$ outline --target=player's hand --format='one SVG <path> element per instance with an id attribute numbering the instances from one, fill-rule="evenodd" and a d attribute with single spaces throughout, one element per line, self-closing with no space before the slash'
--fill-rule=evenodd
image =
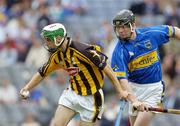
<path id="1" fill-rule="evenodd" d="M 138 101 L 136 101 L 132 103 L 133 109 L 133 111 L 143 111 L 141 112 L 145 111 L 148 111 L 148 106 L 144 104 L 145 103 Z"/>
<path id="2" fill-rule="evenodd" d="M 20 90 L 20 95 L 21 99 L 25 99 L 25 100 L 29 98 L 30 96 L 30 92 L 27 90 L 23 88 L 23 89 Z"/>
<path id="3" fill-rule="evenodd" d="M 119 92 L 118 97 L 121 99 L 125 99 L 126 100 L 129 94 L 129 92 L 125 91 L 124 91 L 120 93 Z"/>

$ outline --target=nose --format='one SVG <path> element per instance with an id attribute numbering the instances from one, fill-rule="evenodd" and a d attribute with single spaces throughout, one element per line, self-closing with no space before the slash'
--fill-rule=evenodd
<path id="1" fill-rule="evenodd" d="M 116 30 L 121 33 L 124 32 L 124 28 L 122 27 L 120 27 Z"/>
<path id="2" fill-rule="evenodd" d="M 48 45 L 52 43 L 51 42 L 46 40 L 45 43 L 46 44 Z"/>

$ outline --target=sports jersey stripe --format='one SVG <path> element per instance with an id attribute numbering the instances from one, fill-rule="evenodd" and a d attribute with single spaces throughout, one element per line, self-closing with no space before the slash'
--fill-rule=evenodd
<path id="1" fill-rule="evenodd" d="M 172 27 L 168 26 L 169 33 L 168 31 L 168 33 L 170 37 L 173 35 L 173 31 Z"/>
<path id="2" fill-rule="evenodd" d="M 101 88 L 99 80 L 97 79 L 97 75 L 99 70 L 98 69 L 97 73 L 95 73 L 93 67 L 87 63 L 79 59 L 77 59 L 81 61 L 80 62 L 84 65 L 85 65 L 89 72 L 91 77 L 92 77 L 93 80 L 96 87 L 95 91 L 96 90 L 97 90 Z M 92 92 L 94 92 L 93 88 L 92 90 L 91 88 Z"/>
<path id="3" fill-rule="evenodd" d="M 73 79 L 76 85 L 74 85 L 73 84 L 73 89 L 77 92 L 78 90 L 78 94 L 82 95 L 81 88 L 79 83 L 77 79 L 76 80 L 76 76 L 73 76 Z M 71 56 L 69 55 L 73 55 L 73 52 L 71 52 L 71 54 L 70 53 L 70 52 L 68 49 L 65 55 L 63 52 L 64 58 L 71 58 L 69 57 Z M 70 63 L 69 63 L 65 60 L 64 60 L 67 67 L 67 68 L 70 67 Z M 68 57 L 66 57 L 67 54 Z M 76 89 L 75 87 L 76 86 Z"/>
<path id="4" fill-rule="evenodd" d="M 99 70 L 102 80 L 104 79 L 104 76 L 102 71 L 100 70 Z"/>
<path id="5" fill-rule="evenodd" d="M 51 56 L 47 64 L 46 63 L 46 67 L 45 65 L 42 73 L 43 73 L 44 76 L 51 62 L 52 57 L 55 55 L 55 54 Z"/>
<path id="6" fill-rule="evenodd" d="M 82 82 L 85 82 L 84 84 L 85 84 L 85 87 L 86 87 L 86 91 L 89 96 L 89 94 L 92 94 L 92 87 L 91 86 L 93 85 L 89 83 L 92 83 L 92 82 L 89 82 L 89 79 L 85 78 L 88 77 L 88 78 L 90 77 L 90 78 L 92 78 L 92 80 L 94 81 L 91 75 L 91 73 L 89 72 L 89 69 L 85 62 L 79 59 L 79 58 L 77 58 L 81 62 L 81 67 L 82 67 L 82 69 L 86 69 L 86 71 L 88 71 L 88 73 L 83 73 L 83 76 L 82 76 L 83 78 L 82 79 L 85 79 L 85 81 Z M 84 76 L 85 74 L 86 76 Z M 94 82 L 93 82 L 94 83 Z"/>
<path id="7" fill-rule="evenodd" d="M 168 31 L 169 35 L 169 37 L 173 37 L 175 35 L 175 31 L 174 27 L 170 26 L 168 26 L 169 33 Z"/>
<path id="8" fill-rule="evenodd" d="M 64 55 L 61 51 L 60 53 L 60 56 L 64 66 L 64 69 L 66 67 L 67 69 L 67 64 L 66 64 Z"/>
<path id="9" fill-rule="evenodd" d="M 73 84 L 73 88 L 71 88 L 75 90 L 75 92 L 78 92 L 78 94 L 82 95 L 81 88 L 78 81 L 74 75 L 73 77 L 73 81 L 74 79 L 75 84 Z M 68 58 L 69 57 L 70 59 L 70 51 L 69 50 L 65 53 L 67 54 L 62 54 L 64 55 L 64 58 Z M 67 67 L 67 68 L 71 66 L 70 65 L 66 60 L 64 60 Z M 71 54 L 73 55 L 72 51 Z M 67 55 L 68 57 L 65 56 Z"/>
<path id="10" fill-rule="evenodd" d="M 173 29 L 173 33 L 172 37 L 175 37 L 175 29 L 176 28 L 172 27 Z"/>
<path id="11" fill-rule="evenodd" d="M 57 64 L 58 64 L 56 60 L 57 59 L 54 59 L 54 63 Z"/>
<path id="12" fill-rule="evenodd" d="M 61 60 L 60 52 L 59 50 L 57 54 L 59 62 L 60 63 L 62 59 Z"/>
<path id="13" fill-rule="evenodd" d="M 79 51 L 72 48 L 71 49 L 73 50 L 80 56 L 87 62 L 89 62 L 94 65 L 96 66 L 97 65 L 93 63 L 90 59 L 80 52 Z"/>
<path id="14" fill-rule="evenodd" d="M 70 63 L 68 63 L 66 59 L 67 59 L 66 55 L 68 55 L 63 53 L 64 61 L 66 65 L 67 69 L 68 68 L 70 67 Z"/>
<path id="15" fill-rule="evenodd" d="M 99 69 L 95 69 L 92 67 L 94 71 L 94 74 L 96 74 L 96 76 L 92 75 L 94 77 L 98 80 L 98 84 L 96 85 L 97 89 L 97 90 L 101 88 L 103 86 L 103 82 L 104 76 L 101 70 Z"/>
<path id="16" fill-rule="evenodd" d="M 126 72 L 122 72 L 118 71 L 119 72 L 114 72 L 115 75 L 119 77 L 126 77 Z"/>
<path id="17" fill-rule="evenodd" d="M 52 61 L 52 59 L 55 55 L 56 56 L 57 53 L 54 53 L 50 58 L 46 66 L 43 71 L 43 75 L 45 75 L 46 71 L 47 73 L 48 68 L 50 65 Z"/>
<path id="18" fill-rule="evenodd" d="M 83 80 L 84 87 L 82 84 L 81 88 L 82 90 L 81 89 L 82 95 L 87 95 L 92 94 L 90 85 L 86 77 L 88 75 L 85 76 L 83 72 L 81 71 L 80 70 L 79 74 L 81 78 L 81 80 Z"/>
<path id="19" fill-rule="evenodd" d="M 77 90 L 79 95 L 82 95 L 81 87 L 80 87 L 79 83 L 76 78 L 76 76 L 73 76 L 73 78 L 76 84 Z"/>
<path id="20" fill-rule="evenodd" d="M 70 85 L 72 90 L 76 90 L 75 89 L 77 90 L 76 87 L 77 86 L 73 84 L 75 83 L 71 83 L 71 85 Z M 74 51 L 70 50 L 70 55 L 68 56 L 73 57 L 73 52 Z"/>
<path id="21" fill-rule="evenodd" d="M 82 92 L 87 92 L 84 94 L 89 94 L 87 95 L 92 94 L 92 89 L 91 91 L 92 87 L 90 86 L 94 86 L 90 83 L 93 83 L 91 81 L 93 80 L 89 72 L 87 67 L 82 63 L 81 60 L 80 61 L 79 58 L 76 59 L 79 60 L 80 63 L 81 62 L 80 66 L 79 64 L 78 67 L 82 70 L 83 70 L 83 74 L 82 76 L 80 75 L 81 77 L 83 81 L 84 85 L 80 86 L 82 87 Z M 82 71 L 81 70 L 80 73 L 81 74 Z"/>
<path id="22" fill-rule="evenodd" d="M 45 76 L 45 74 L 50 64 L 48 63 L 45 67 L 42 73 L 43 73 L 43 76 Z"/>
<path id="23" fill-rule="evenodd" d="M 92 121 L 95 122 L 97 118 L 100 111 L 100 107 L 102 106 L 103 99 L 102 101 L 102 96 L 100 92 L 101 91 L 97 91 L 94 95 L 94 106 L 95 110 L 94 117 Z"/>
<path id="24" fill-rule="evenodd" d="M 85 56 L 83 55 L 85 54 L 83 54 L 77 50 L 76 50 L 72 48 L 70 49 L 74 50 L 79 56 L 83 57 L 83 59 L 87 61 L 88 62 L 94 63 L 92 61 Z"/>

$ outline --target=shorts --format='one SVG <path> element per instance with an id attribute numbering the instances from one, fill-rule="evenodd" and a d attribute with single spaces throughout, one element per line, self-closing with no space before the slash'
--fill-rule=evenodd
<path id="1" fill-rule="evenodd" d="M 143 102 L 150 107 L 159 107 L 162 102 L 162 100 L 164 92 L 164 85 L 161 80 L 160 82 L 153 83 L 149 84 L 139 84 L 131 82 L 129 82 L 130 85 L 132 89 L 133 93 L 134 93 L 138 100 Z M 129 103 L 129 114 L 132 116 L 137 116 L 138 111 L 132 112 L 132 105 L 133 104 Z"/>
<path id="2" fill-rule="evenodd" d="M 98 119 L 102 119 L 101 118 L 104 108 L 104 97 L 102 89 L 100 89 L 93 95 L 83 96 L 76 94 L 71 88 L 67 88 L 69 89 L 64 90 L 59 100 L 59 104 L 69 108 L 73 110 L 78 113 L 79 113 L 80 117 L 81 120 L 87 122 L 95 122 L 97 118 Z"/>

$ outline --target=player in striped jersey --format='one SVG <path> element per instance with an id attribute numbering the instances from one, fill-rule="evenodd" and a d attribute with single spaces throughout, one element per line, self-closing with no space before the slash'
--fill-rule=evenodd
<path id="1" fill-rule="evenodd" d="M 83 126 L 92 126 L 98 117 L 100 119 L 102 114 L 104 102 L 104 96 L 102 90 L 103 83 L 104 73 L 111 79 L 120 97 L 131 101 L 135 107 L 137 107 L 142 110 L 144 105 L 140 102 L 130 93 L 126 91 L 123 91 L 121 87 L 112 70 L 108 64 L 106 64 L 107 57 L 101 52 L 98 46 L 89 45 L 73 41 L 67 35 L 65 27 L 59 23 L 55 23 L 44 27 L 41 35 L 44 40 L 44 45 L 47 50 L 52 53 L 48 62 L 41 67 L 40 67 L 38 71 L 28 83 L 20 92 L 21 98 L 27 98 L 29 93 L 34 87 L 38 85 L 40 81 L 50 74 L 52 72 L 58 69 L 63 69 L 69 73 L 70 79 L 70 86 L 64 91 L 59 100 L 59 105 L 55 114 L 55 126 L 66 126 L 76 113 L 79 113 L 81 118 L 80 125 Z"/>
<path id="2" fill-rule="evenodd" d="M 114 50 L 112 58 L 112 67 L 118 79 L 121 83 L 124 88 L 127 89 L 132 90 L 139 100 L 144 102 L 148 106 L 154 107 L 158 107 L 158 106 L 162 99 L 162 96 L 164 92 L 164 88 L 162 78 L 162 72 L 161 68 L 160 57 L 158 48 L 169 41 L 170 38 L 180 39 L 180 29 L 177 27 L 164 25 L 142 28 L 136 28 L 135 23 L 135 17 L 133 13 L 129 10 L 122 10 L 114 17 L 113 22 L 114 30 L 119 40 Z M 154 115 L 153 113 L 149 112 L 134 112 L 133 113 L 131 103 L 129 107 L 131 126 L 148 126 L 150 122 Z"/>

